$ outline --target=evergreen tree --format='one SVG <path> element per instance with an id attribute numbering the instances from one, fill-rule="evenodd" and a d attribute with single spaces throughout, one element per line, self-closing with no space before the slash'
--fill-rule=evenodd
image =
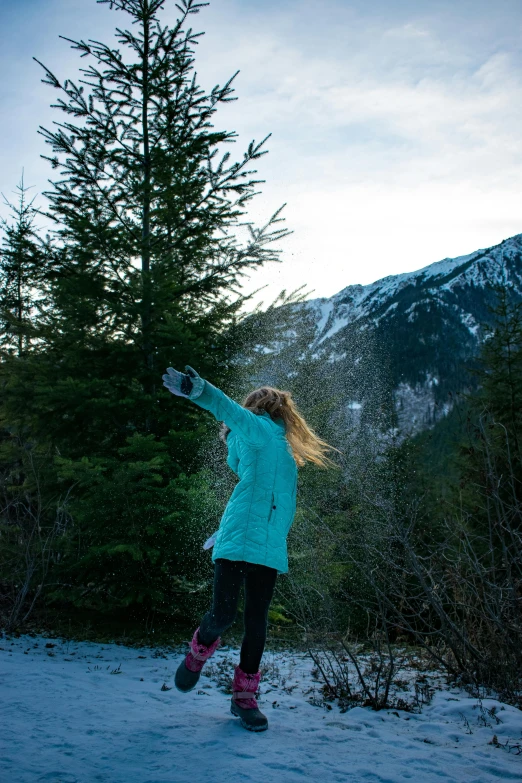
<path id="1" fill-rule="evenodd" d="M 477 378 L 479 386 L 477 392 L 465 396 L 467 409 L 466 434 L 460 445 L 460 483 L 458 489 L 458 503 L 470 516 L 470 524 L 477 529 L 489 530 L 495 518 L 495 527 L 502 537 L 503 517 L 509 515 L 509 526 L 522 524 L 519 511 L 522 497 L 522 303 L 516 300 L 507 284 L 494 286 L 498 302 L 490 308 L 493 318 L 492 323 L 484 326 L 486 337 L 482 345 L 476 368 L 471 369 Z M 498 545 L 495 534 L 488 538 L 488 548 Z"/>
<path id="2" fill-rule="evenodd" d="M 159 420 L 166 401 L 159 381 L 166 364 L 190 360 L 210 377 L 223 376 L 223 349 L 219 347 L 223 325 L 231 320 L 242 304 L 241 297 L 229 300 L 246 270 L 279 257 L 270 244 L 287 233 L 272 226 L 281 219 L 276 215 L 261 230 L 250 227 L 250 240 L 240 245 L 235 232 L 259 181 L 253 178 L 248 166 L 266 152 L 253 141 L 239 162 L 232 162 L 222 146 L 233 141 L 236 133 L 213 130 L 212 119 L 220 104 L 233 100 L 232 80 L 206 94 L 195 82 L 193 48 L 199 36 L 184 25 L 203 5 L 190 0 L 180 3 L 181 16 L 173 29 L 162 27 L 157 17 L 166 0 L 102 0 L 128 14 L 139 32 L 118 29 L 118 39 L 133 55 L 127 62 L 120 51 L 98 42 L 72 41 L 73 48 L 95 60 L 78 85 L 67 79 L 62 83 L 47 68 L 45 81 L 64 94 L 55 105 L 76 122 L 66 120 L 54 131 L 40 130 L 55 154 L 47 159 L 63 173 L 47 194 L 51 205 L 46 214 L 57 223 L 54 274 L 56 307 L 48 322 L 51 346 L 66 356 L 68 336 L 74 331 L 74 343 L 97 350 L 100 340 L 119 341 L 118 354 L 125 344 L 131 368 L 118 367 L 118 377 L 131 375 L 142 387 L 139 409 L 140 420 L 132 423 L 137 430 L 161 432 Z M 60 346 L 58 336 L 63 334 L 66 344 Z"/>
<path id="3" fill-rule="evenodd" d="M 45 81 L 61 93 L 55 105 L 66 117 L 55 131 L 40 129 L 54 154 L 46 157 L 61 176 L 46 193 L 50 207 L 40 212 L 55 223 L 45 257 L 45 283 L 51 299 L 38 318 L 37 348 L 11 365 L 2 408 L 2 422 L 30 432 L 31 437 L 54 448 L 57 484 L 47 489 L 58 497 L 74 486 L 71 507 L 73 521 L 63 542 L 54 597 L 105 609 L 139 604 L 162 611 L 176 612 L 176 595 L 192 586 L 190 580 L 200 567 L 198 539 L 188 547 L 190 536 L 207 526 L 197 450 L 205 431 L 205 418 L 188 402 L 173 399 L 160 382 L 166 367 L 190 363 L 205 377 L 222 386 L 231 381 L 231 328 L 240 318 L 239 309 L 248 298 L 240 294 L 241 280 L 248 270 L 280 257 L 272 243 L 288 232 L 279 228 L 280 210 L 260 229 L 246 220 L 246 209 L 259 183 L 250 165 L 265 153 L 264 143 L 252 143 L 237 163 L 225 148 L 237 134 L 213 129 L 213 117 L 220 105 L 233 99 L 232 79 L 206 93 L 197 85 L 193 52 L 199 35 L 186 25 L 203 4 L 184 0 L 177 6 L 181 14 L 173 29 L 161 25 L 158 16 L 166 0 L 99 0 L 128 15 L 134 31 L 117 28 L 117 38 L 131 56 L 97 41 L 71 41 L 73 48 L 94 61 L 78 82 L 61 81 L 45 67 Z M 237 234 L 245 226 L 249 237 L 242 243 Z M 87 585 L 101 585 L 98 593 Z"/>
<path id="4" fill-rule="evenodd" d="M 89 361 L 79 361 L 78 347 L 98 352 L 119 341 L 105 365 L 114 368 L 118 358 L 129 366 L 119 366 L 116 379 L 112 374 L 110 384 L 127 387 L 130 378 L 139 382 L 143 392 L 131 413 L 123 406 L 120 416 L 111 409 L 112 418 L 124 419 L 123 432 L 131 419 L 131 430 L 165 432 L 165 403 L 170 417 L 171 401 L 160 386 L 160 396 L 155 389 L 166 364 L 190 360 L 209 376 L 220 379 L 224 374 L 222 327 L 238 312 L 242 298 L 229 302 L 229 294 L 247 268 L 279 257 L 268 245 L 286 232 L 270 229 L 277 215 L 261 230 L 250 228 L 251 240 L 239 246 L 234 233 L 258 182 L 250 177 L 249 164 L 265 152 L 253 142 L 240 162 L 232 163 L 228 152 L 217 158 L 221 145 L 233 141 L 235 133 L 213 131 L 211 121 L 220 103 L 233 100 L 231 82 L 206 94 L 196 85 L 191 47 L 199 36 L 183 26 L 203 6 L 192 1 L 181 4 L 182 15 L 173 30 L 162 28 L 156 16 L 165 2 L 124 0 L 109 5 L 130 15 L 140 34 L 118 29 L 118 38 L 133 52 L 136 61 L 126 64 L 120 52 L 97 42 L 72 42 L 83 56 L 91 55 L 98 64 L 84 71 L 91 94 L 84 97 L 84 88 L 66 80 L 63 85 L 46 69 L 47 80 L 67 96 L 56 104 L 67 114 L 82 120 L 81 126 L 66 121 L 57 132 L 41 131 L 55 152 L 69 156 L 62 163 L 56 155 L 49 160 L 65 174 L 47 194 L 51 203 L 48 215 L 58 223 L 54 270 L 55 307 L 48 320 L 49 345 L 64 365 L 72 352 L 75 381 L 80 382 L 83 366 L 90 370 Z M 81 421 L 81 433 L 84 441 L 87 422 Z"/>
<path id="5" fill-rule="evenodd" d="M 34 224 L 37 209 L 33 206 L 34 198 L 28 202 L 27 195 L 28 188 L 24 185 L 23 173 L 18 187 L 18 204 L 13 204 L 4 195 L 4 203 L 10 208 L 12 220 L 0 219 L 0 224 L 3 230 L 2 243 L 0 247 L 0 316 L 2 320 L 0 332 L 0 348 L 2 359 L 14 355 L 21 357 L 29 350 L 31 339 L 31 327 L 34 321 L 38 306 L 38 288 L 42 281 L 43 249 Z"/>
<path id="6" fill-rule="evenodd" d="M 480 356 L 480 366 L 475 372 L 479 378 L 480 388 L 474 400 L 476 411 L 487 410 L 496 420 L 504 426 L 511 445 L 511 455 L 518 467 L 522 465 L 522 302 L 512 298 L 508 286 L 502 285 L 495 287 L 498 302 L 491 310 L 494 320 L 493 324 L 486 326 L 486 338 L 483 344 Z"/>

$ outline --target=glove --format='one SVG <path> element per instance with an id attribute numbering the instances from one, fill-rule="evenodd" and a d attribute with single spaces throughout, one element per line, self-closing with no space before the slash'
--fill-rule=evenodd
<path id="1" fill-rule="evenodd" d="M 202 549 L 207 550 L 213 547 L 216 541 L 216 539 L 218 531 L 216 531 L 216 532 L 212 534 L 212 536 L 208 538 L 206 542 L 204 543 Z"/>
<path id="2" fill-rule="evenodd" d="M 192 381 L 189 375 L 178 371 L 169 366 L 166 374 L 162 376 L 163 384 L 169 391 L 177 396 L 188 397 L 192 388 Z"/>
<path id="3" fill-rule="evenodd" d="M 194 398 L 199 396 L 203 390 L 204 384 L 204 380 L 188 365 L 185 366 L 186 373 L 179 372 L 171 367 L 167 368 L 167 373 L 162 376 L 164 386 L 175 395 L 187 398 Z"/>

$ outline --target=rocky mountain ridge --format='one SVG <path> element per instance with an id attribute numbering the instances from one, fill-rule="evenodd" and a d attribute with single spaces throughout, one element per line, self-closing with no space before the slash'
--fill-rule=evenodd
<path id="1" fill-rule="evenodd" d="M 274 384 L 296 377 L 305 368 L 313 375 L 312 366 L 328 367 L 329 383 L 336 381 L 345 411 L 352 418 L 361 415 L 376 386 L 387 387 L 392 390 L 399 430 L 408 435 L 431 426 L 451 409 L 451 394 L 469 387 L 471 380 L 468 367 L 484 338 L 483 324 L 491 322 L 490 306 L 497 300 L 492 284 L 506 283 L 514 299 L 522 300 L 522 233 L 489 248 L 478 250 L 464 256 L 444 259 L 412 272 L 388 276 L 367 285 L 349 285 L 330 298 L 313 299 L 294 305 L 291 328 L 280 330 L 277 340 L 257 346 Z"/>

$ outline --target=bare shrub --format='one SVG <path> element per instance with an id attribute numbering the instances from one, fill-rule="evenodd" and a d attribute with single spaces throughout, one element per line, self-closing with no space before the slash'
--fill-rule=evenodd
<path id="1" fill-rule="evenodd" d="M 337 542 L 344 557 L 367 585 L 362 597 L 345 592 L 345 600 L 354 602 L 399 634 L 423 648 L 439 666 L 443 666 L 452 678 L 476 693 L 482 687 L 493 689 L 504 699 L 518 706 L 522 704 L 522 518 L 519 498 L 520 486 L 509 459 L 500 472 L 496 440 L 499 428 L 505 438 L 504 453 L 509 455 L 508 437 L 502 425 L 485 415 L 478 422 L 482 465 L 480 486 L 472 488 L 483 500 L 479 510 L 474 513 L 461 507 L 446 515 L 436 531 L 430 531 L 421 498 L 414 499 L 401 514 L 386 498 L 366 498 L 380 521 L 381 537 L 361 536 L 356 545 L 344 538 Z M 328 526 L 323 526 L 323 534 L 328 535 Z"/>
<path id="2" fill-rule="evenodd" d="M 331 644 L 316 650 L 309 647 L 308 651 L 324 683 L 323 694 L 326 698 L 337 699 L 342 711 L 354 705 L 371 706 L 375 711 L 389 706 L 390 687 L 396 670 L 394 654 L 387 640 L 383 643 L 378 633 L 371 640 L 371 650 L 363 652 L 364 646 L 347 644 L 345 640 L 340 640 L 340 644 L 337 648 Z"/>
<path id="3" fill-rule="evenodd" d="M 349 642 L 345 639 L 321 639 L 315 647 L 309 646 L 308 651 L 315 665 L 313 673 L 323 684 L 321 688 L 322 702 L 315 699 L 314 704 L 327 704 L 335 700 L 343 713 L 356 706 L 370 707 L 376 711 L 383 709 L 396 709 L 419 713 L 423 705 L 431 702 L 435 689 L 424 671 L 416 671 L 411 665 L 411 653 L 405 648 L 392 645 L 388 637 L 377 629 L 367 642 Z"/>
<path id="4" fill-rule="evenodd" d="M 307 513 L 306 536 L 299 543 L 299 557 L 310 566 L 305 580 L 300 573 L 289 576 L 287 590 L 291 596 L 295 622 L 305 640 L 318 639 L 317 650 L 330 637 L 353 642 L 344 651 L 357 674 L 363 701 L 376 709 L 390 703 L 394 647 L 398 642 L 416 646 L 429 656 L 434 666 L 444 670 L 452 682 L 465 686 L 474 696 L 490 690 L 509 703 L 522 707 L 522 488 L 511 459 L 510 440 L 505 427 L 486 412 L 475 423 L 473 485 L 468 487 L 468 503 L 448 505 L 435 526 L 430 517 L 424 497 L 396 500 L 392 493 L 363 487 L 359 518 L 343 522 Z M 337 654 L 335 667 L 325 662 L 319 666 L 318 653 L 314 654 L 328 691 L 343 699 L 353 697 Z M 381 646 L 375 649 L 375 671 L 371 677 L 358 656 L 361 648 L 352 641 L 361 639 Z"/>
<path id="5" fill-rule="evenodd" d="M 41 486 L 41 474 L 48 460 L 44 457 L 44 467 L 30 445 L 23 449 L 23 462 L 17 475 L 13 476 L 13 466 L 0 473 L 0 537 L 1 541 L 0 572 L 1 595 L 0 606 L 0 618 L 5 632 L 10 632 L 28 619 L 45 587 L 51 562 L 57 557 L 55 546 L 57 539 L 65 534 L 69 520 L 67 502 L 71 489 L 63 499 L 44 501 Z"/>

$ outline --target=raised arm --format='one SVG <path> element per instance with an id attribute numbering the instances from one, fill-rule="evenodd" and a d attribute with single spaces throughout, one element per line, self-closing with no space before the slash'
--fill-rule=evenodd
<path id="1" fill-rule="evenodd" d="M 244 408 L 211 383 L 203 379 L 190 367 L 186 365 L 187 375 L 168 367 L 167 375 L 163 376 L 164 384 L 171 392 L 177 395 L 186 397 L 202 408 L 209 411 L 219 421 L 224 421 L 231 430 L 238 432 L 242 438 L 253 446 L 259 448 L 265 444 L 272 434 L 270 425 L 266 418 Z"/>

